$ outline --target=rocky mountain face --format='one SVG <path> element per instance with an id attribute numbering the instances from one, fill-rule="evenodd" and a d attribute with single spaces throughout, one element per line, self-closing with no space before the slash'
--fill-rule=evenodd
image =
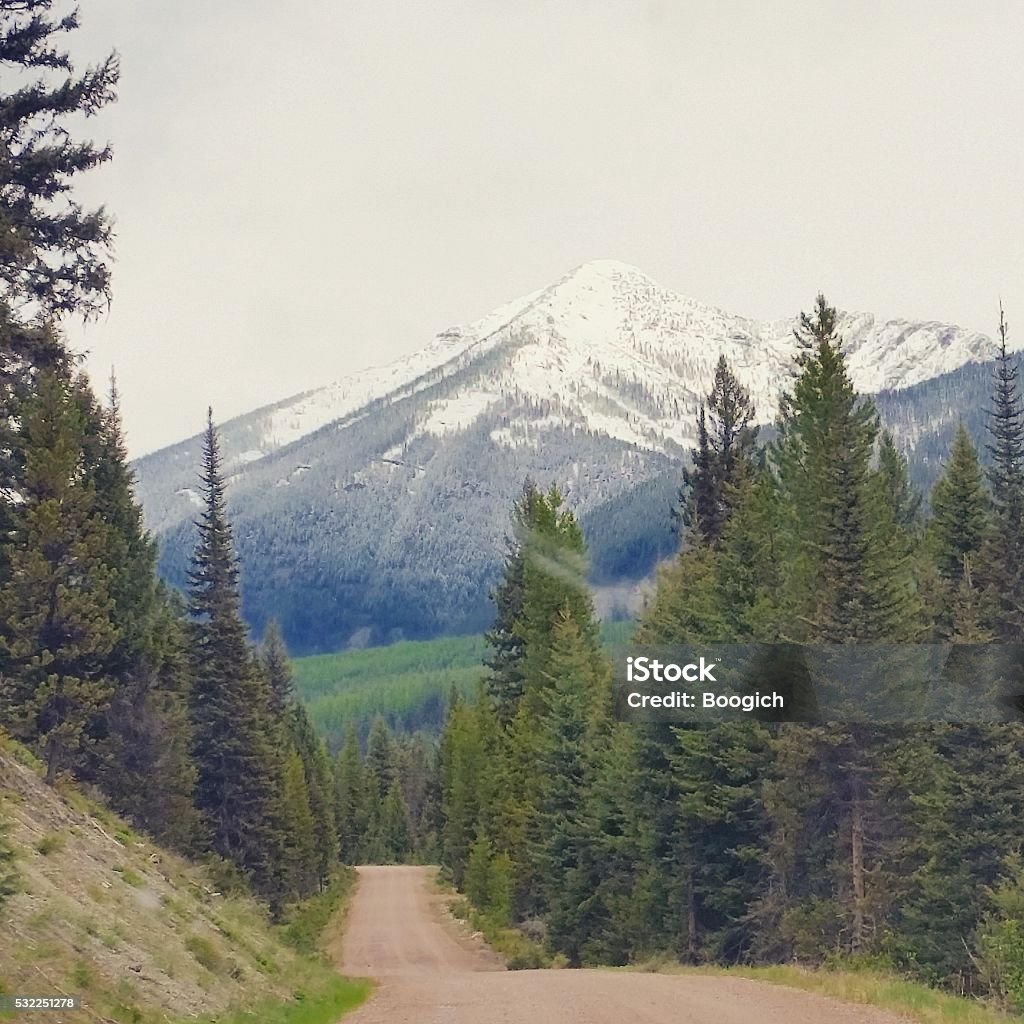
<path id="1" fill-rule="evenodd" d="M 500 566 L 510 504 L 526 476 L 561 487 L 582 517 L 591 544 L 596 580 L 610 585 L 641 577 L 674 545 L 667 516 L 686 451 L 694 440 L 694 418 L 723 352 L 755 400 L 760 420 L 769 424 L 794 370 L 796 318 L 765 322 L 727 314 L 662 288 L 635 268 L 607 260 L 584 264 L 549 287 L 508 304 L 468 326 L 447 329 L 416 354 L 263 408 L 222 425 L 221 438 L 243 576 L 243 605 L 255 630 L 275 615 L 296 653 L 482 628 L 491 616 L 486 597 Z M 869 314 L 842 314 L 841 330 L 853 380 L 862 393 L 880 393 L 883 410 L 911 454 L 951 424 L 955 408 L 965 408 L 955 383 L 945 384 L 946 410 L 932 382 L 974 375 L 995 353 L 988 337 L 936 322 L 879 321 Z M 198 436 L 137 461 L 138 490 L 150 526 L 162 540 L 164 572 L 181 583 L 192 545 L 200 442 Z"/>

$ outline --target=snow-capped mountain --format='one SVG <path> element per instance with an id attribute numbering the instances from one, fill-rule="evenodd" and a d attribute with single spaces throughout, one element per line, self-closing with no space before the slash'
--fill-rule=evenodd
<path id="1" fill-rule="evenodd" d="M 230 421 L 220 431 L 251 617 L 258 626 L 264 614 L 276 613 L 301 648 L 335 646 L 367 627 L 375 638 L 476 626 L 459 608 L 485 612 L 483 597 L 500 561 L 509 504 L 525 475 L 561 486 L 597 534 L 598 562 L 612 551 L 607 569 L 628 572 L 632 555 L 638 572 L 668 543 L 666 525 L 640 527 L 623 511 L 641 490 L 655 503 L 648 516 L 662 516 L 677 481 L 678 463 L 693 440 L 696 407 L 709 388 L 714 365 L 723 353 L 754 398 L 760 420 L 770 422 L 795 366 L 797 317 L 766 322 L 732 315 L 663 288 L 635 268 L 611 261 L 594 261 L 466 326 L 447 329 L 419 351 L 384 367 L 366 370 Z M 909 387 L 994 357 L 994 344 L 982 335 L 937 322 L 879 321 L 869 314 L 842 314 L 840 328 L 853 381 L 864 394 Z M 190 542 L 200 441 L 193 438 L 137 462 L 138 492 L 152 529 L 165 537 L 165 569 L 179 579 Z M 275 600 L 281 579 L 291 580 L 299 557 L 310 592 Z M 415 624 L 399 605 L 426 602 L 436 615 L 417 608 Z"/>
<path id="2" fill-rule="evenodd" d="M 723 352 L 753 397 L 764 421 L 773 419 L 780 391 L 794 367 L 796 317 L 764 322 L 730 314 L 669 291 L 630 265 L 604 259 L 579 266 L 553 285 L 511 302 L 469 325 L 447 329 L 419 351 L 383 367 L 367 369 L 253 414 L 262 420 L 256 446 L 234 455 L 242 463 L 256 460 L 378 400 L 413 395 L 444 374 L 459 371 L 497 349 L 506 349 L 506 358 L 457 393 L 429 404 L 417 430 L 441 435 L 463 429 L 511 395 L 557 406 L 556 420 L 643 446 L 662 449 L 667 440 L 686 447 L 693 439 L 692 411 L 707 389 L 714 364 Z M 854 384 L 864 393 L 903 388 L 994 355 L 994 344 L 986 336 L 936 322 L 880 321 L 870 314 L 843 314 L 841 330 Z M 517 444 L 515 428 L 496 433 L 495 441 Z M 643 398 L 623 395 L 624 384 L 642 384 Z"/>

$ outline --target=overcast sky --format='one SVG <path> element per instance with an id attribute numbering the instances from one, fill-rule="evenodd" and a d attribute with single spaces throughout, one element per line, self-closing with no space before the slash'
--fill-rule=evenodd
<path id="1" fill-rule="evenodd" d="M 844 309 L 949 321 L 993 333 L 999 296 L 1024 333 L 1024 5 L 1016 0 L 841 2 L 833 0 L 311 0 L 294 5 L 245 0 L 159 4 L 127 0 L 81 0 L 83 24 L 75 47 L 89 57 L 115 46 L 124 62 L 119 102 L 88 124 L 95 137 L 115 144 L 115 160 L 82 186 L 84 198 L 106 203 L 118 223 L 114 299 L 110 316 L 70 336 L 100 380 L 116 365 L 133 455 L 198 432 L 210 403 L 219 421 L 421 347 L 438 331 L 551 282 L 586 259 L 611 258 L 633 263 L 667 287 L 743 315 L 775 318 L 807 309 L 820 289 Z"/>

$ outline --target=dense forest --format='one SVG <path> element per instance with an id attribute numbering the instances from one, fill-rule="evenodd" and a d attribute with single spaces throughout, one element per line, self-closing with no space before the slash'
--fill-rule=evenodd
<path id="1" fill-rule="evenodd" d="M 618 722 L 611 713 L 611 666 L 599 646 L 593 609 L 584 580 L 585 551 L 580 527 L 558 493 L 528 485 L 514 508 L 518 528 L 498 590 L 489 664 L 477 700 L 453 706 L 441 741 L 441 849 L 444 862 L 486 922 L 527 932 L 573 964 L 622 964 L 659 953 L 694 963 L 806 962 L 883 964 L 960 991 L 993 992 L 1024 1009 L 1022 821 L 1024 806 L 1024 729 L 1015 723 L 864 726 L 737 723 L 708 726 Z M 803 316 L 797 378 L 782 403 L 771 443 L 759 440 L 748 398 L 722 360 L 698 420 L 698 441 L 676 511 L 685 537 L 678 556 L 664 566 L 634 635 L 641 644 L 720 641 L 1020 643 L 1024 624 L 1024 415 L 1016 362 L 1008 355 L 1006 321 L 987 411 L 989 470 L 961 426 L 930 496 L 929 517 L 872 403 L 856 396 L 847 373 L 833 308 L 820 296 L 813 314 Z"/>

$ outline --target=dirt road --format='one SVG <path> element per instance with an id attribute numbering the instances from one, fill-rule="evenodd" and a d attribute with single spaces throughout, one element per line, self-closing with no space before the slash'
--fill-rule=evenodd
<path id="1" fill-rule="evenodd" d="M 346 974 L 378 978 L 381 985 L 366 1005 L 344 1019 L 346 1024 L 634 1024 L 897 1024 L 898 1018 L 870 1008 L 847 1006 L 821 997 L 743 979 L 583 970 L 506 972 L 493 954 L 475 947 L 444 920 L 438 897 L 431 892 L 432 869 L 412 867 L 363 867 L 339 958 Z"/>

